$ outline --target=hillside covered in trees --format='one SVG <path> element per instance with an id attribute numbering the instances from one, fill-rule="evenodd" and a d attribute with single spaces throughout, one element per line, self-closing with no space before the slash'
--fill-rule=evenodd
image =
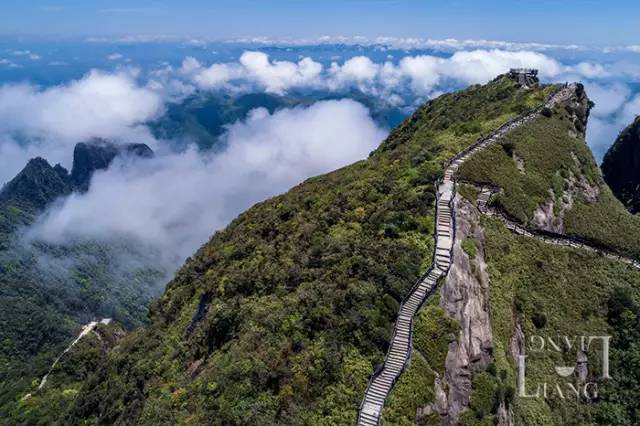
<path id="1" fill-rule="evenodd" d="M 384 359 L 400 302 L 430 264 L 434 242 L 435 186 L 449 159 L 481 137 L 527 111 L 540 107 L 560 87 L 543 84 L 524 89 L 505 75 L 492 82 L 445 95 L 424 104 L 395 130 L 367 159 L 325 175 L 309 179 L 284 194 L 255 205 L 214 236 L 185 263 L 150 310 L 148 324 L 125 335 L 117 324 L 106 326 L 69 353 L 52 372 L 46 385 L 38 389 L 38 380 L 20 382 L 2 408 L 10 423 L 97 424 L 354 424 L 368 379 Z M 640 273 L 630 265 L 579 249 L 555 247 L 509 232 L 500 220 L 480 214 L 476 202 L 480 185 L 495 188 L 491 206 L 516 223 L 554 235 L 565 235 L 624 256 L 638 257 L 639 223 L 611 194 L 583 138 L 591 105 L 580 84 L 570 99 L 524 124 L 462 166 L 456 203 L 469 229 L 455 254 L 461 261 L 441 285 L 441 290 L 424 305 L 415 320 L 412 360 L 387 402 L 384 424 L 455 424 L 449 411 L 460 410 L 455 421 L 467 425 L 512 424 L 637 424 L 638 350 L 632 338 L 640 333 Z M 550 335 L 611 334 L 612 380 L 602 384 L 600 397 L 590 401 L 526 400 L 517 397 L 514 336 L 536 334 Z M 458 398 L 451 360 L 470 328 L 462 300 L 486 318 L 482 362 L 473 361 L 466 398 Z M 536 379 L 552 379 L 547 368 L 557 361 L 549 355 L 538 358 L 530 368 Z M 561 360 L 572 364 L 570 353 Z M 441 410 L 443 393 L 447 411 Z"/>

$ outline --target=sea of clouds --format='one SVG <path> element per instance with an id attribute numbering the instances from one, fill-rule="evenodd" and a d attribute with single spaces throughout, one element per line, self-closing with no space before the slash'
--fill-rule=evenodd
<path id="1" fill-rule="evenodd" d="M 158 154 L 152 160 L 119 159 L 108 170 L 96 173 L 87 194 L 73 194 L 50 209 L 30 232 L 32 237 L 51 242 L 125 235 L 159 248 L 175 267 L 214 232 L 252 204 L 282 192 L 306 178 L 332 170 L 366 157 L 384 138 L 388 130 L 374 121 L 366 107 L 350 99 L 317 102 L 311 105 L 283 109 L 272 113 L 260 108 L 228 126 L 223 138 L 226 148 L 220 152 L 204 152 L 191 148 L 176 153 L 169 141 L 155 140 L 147 124 L 163 115 L 169 102 L 177 102 L 197 92 L 243 93 L 260 92 L 283 95 L 291 91 L 320 91 L 339 95 L 354 89 L 391 105 L 409 108 L 451 89 L 486 82 L 513 67 L 538 67 L 541 79 L 548 82 L 583 81 L 596 104 L 589 125 L 588 142 L 599 159 L 621 129 L 640 112 L 640 97 L 632 87 L 640 78 L 640 60 L 603 62 L 590 61 L 564 62 L 538 49 L 518 50 L 497 47 L 454 51 L 447 57 L 407 52 L 404 56 L 375 62 L 364 53 L 331 62 L 313 60 L 312 55 L 303 55 L 296 60 L 276 60 L 260 50 L 247 50 L 234 61 L 206 63 L 189 55 L 178 66 L 164 65 L 144 70 L 124 63 L 114 71 L 92 70 L 79 79 L 48 88 L 26 83 L 0 85 L 0 181 L 6 182 L 19 171 L 30 157 L 38 156 L 69 167 L 74 144 L 91 137 L 101 137 L 120 142 L 145 142 Z M 124 55 L 112 54 L 113 61 L 120 61 Z"/>

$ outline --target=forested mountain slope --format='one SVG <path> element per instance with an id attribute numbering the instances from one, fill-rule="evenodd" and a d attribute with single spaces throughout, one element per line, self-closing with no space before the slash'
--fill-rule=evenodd
<path id="1" fill-rule="evenodd" d="M 155 263 L 145 249 L 127 241 L 66 241 L 58 243 L 45 242 L 28 237 L 29 227 L 43 212 L 60 198 L 87 189 L 93 172 L 107 168 L 116 156 L 122 153 L 132 153 L 139 156 L 148 156 L 153 154 L 146 145 L 136 144 L 118 147 L 105 141 L 95 140 L 77 144 L 74 154 L 74 166 L 71 174 L 59 165 L 53 167 L 43 158 L 32 159 L 17 176 L 5 185 L 0 192 L 0 343 L 0 407 L 15 403 L 16 393 L 29 388 L 34 378 L 44 376 L 52 361 L 74 336 L 82 325 L 97 318 L 116 318 L 129 329 L 142 324 L 146 318 L 148 302 L 159 293 L 159 284 L 165 275 L 153 267 Z M 119 256 L 128 256 L 129 268 L 117 268 Z M 5 408 L 0 408 L 1 416 Z"/>
<path id="2" fill-rule="evenodd" d="M 448 158 L 475 140 L 483 132 L 488 132 L 524 110 L 539 105 L 553 88 L 547 86 L 524 92 L 508 78 L 499 78 L 494 83 L 443 96 L 422 106 L 413 117 L 398 127 L 369 159 L 329 174 L 308 180 L 285 194 L 256 205 L 211 239 L 182 268 L 151 312 L 151 325 L 125 338 L 108 363 L 88 376 L 84 382 L 60 384 L 80 391 L 66 414 L 68 422 L 90 417 L 103 422 L 159 421 L 204 423 L 214 418 L 221 423 L 291 423 L 331 421 L 342 423 L 355 421 L 357 406 L 373 366 L 382 360 L 399 301 L 429 262 L 433 243 L 434 183 Z M 47 416 L 47 401 L 60 395 L 55 373 L 50 378 L 51 387 L 35 394 L 17 413 L 27 417 Z"/>
<path id="3" fill-rule="evenodd" d="M 79 346 L 52 373 L 46 385 L 11 407 L 11 422 L 74 424 L 353 424 L 369 378 L 384 357 L 400 302 L 431 262 L 434 240 L 435 186 L 449 159 L 481 137 L 524 112 L 541 106 L 559 87 L 539 85 L 524 89 L 504 75 L 487 84 L 442 96 L 423 105 L 394 131 L 368 159 L 303 183 L 284 194 L 255 205 L 218 233 L 186 262 L 151 309 L 149 325 L 121 338 L 115 330 L 110 345 L 102 345 L 90 369 L 79 363 L 93 346 Z M 457 234 L 453 265 L 438 294 L 423 306 L 415 321 L 411 363 L 392 392 L 384 414 L 384 424 L 600 424 L 632 424 L 636 420 L 633 362 L 635 350 L 629 338 L 638 332 L 640 274 L 630 265 L 579 249 L 553 246 L 513 234 L 494 216 L 483 215 L 478 208 L 479 184 L 496 189 L 490 205 L 507 218 L 550 235 L 565 235 L 633 258 L 638 252 L 636 220 L 611 196 L 583 139 L 590 103 L 581 86 L 576 86 L 571 99 L 510 132 L 502 139 L 461 166 L 456 207 Z M 545 334 L 611 333 L 615 369 L 611 392 L 588 404 L 541 399 L 522 401 L 516 395 L 516 360 L 520 335 Z M 542 356 L 531 368 L 540 380 L 554 359 Z M 79 368 L 70 375 L 72 359 Z"/>

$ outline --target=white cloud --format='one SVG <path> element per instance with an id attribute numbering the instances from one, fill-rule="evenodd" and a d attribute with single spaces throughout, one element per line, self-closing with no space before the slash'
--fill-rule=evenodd
<path id="1" fill-rule="evenodd" d="M 351 84 L 368 93 L 380 93 L 386 96 L 392 91 L 405 89 L 404 85 L 407 81 L 411 90 L 419 95 L 431 95 L 438 90 L 438 86 L 446 84 L 455 85 L 465 85 L 486 82 L 507 71 L 512 67 L 531 67 L 539 69 L 541 77 L 554 78 L 568 69 L 555 60 L 541 53 L 525 51 L 486 50 L 458 51 L 450 57 L 445 58 L 428 55 L 404 56 L 397 65 L 389 61 L 379 64 L 373 62 L 366 56 L 357 56 L 346 61 L 341 65 L 333 63 L 326 81 L 330 89 L 341 89 Z"/>
<path id="2" fill-rule="evenodd" d="M 544 54 L 527 51 L 510 51 L 493 49 L 456 52 L 448 58 L 425 55 L 403 57 L 397 64 L 390 61 L 376 63 L 366 56 L 357 56 L 347 59 L 341 64 L 334 61 L 325 73 L 321 64 L 306 56 L 297 63 L 286 61 L 271 61 L 266 53 L 252 51 L 243 53 L 238 62 L 228 63 L 217 63 L 205 68 L 196 58 L 186 57 L 179 72 L 201 89 L 218 89 L 222 88 L 238 90 L 245 84 L 271 93 L 282 94 L 292 88 L 323 88 L 335 91 L 356 87 L 366 93 L 377 95 L 383 98 L 392 97 L 394 91 L 412 90 L 422 97 L 441 90 L 441 84 L 457 85 L 487 82 L 498 74 L 508 72 L 510 67 L 534 67 L 539 69 L 542 77 L 553 78 L 571 69 Z M 584 71 L 593 74 L 599 71 L 597 67 L 584 64 L 576 72 Z"/>
<path id="3" fill-rule="evenodd" d="M 11 54 L 15 56 L 22 56 L 27 57 L 32 60 L 37 60 L 41 59 L 41 56 L 28 50 L 14 50 L 10 52 L 12 53 Z"/>
<path id="4" fill-rule="evenodd" d="M 107 56 L 107 59 L 111 61 L 116 61 L 121 60 L 125 57 L 120 53 L 117 53 L 117 52 Z"/>
<path id="5" fill-rule="evenodd" d="M 483 50 L 455 52 L 452 57 L 445 62 L 440 72 L 444 75 L 449 75 L 466 83 L 485 83 L 499 74 L 507 72 L 512 67 L 522 67 L 535 68 L 539 70 L 541 77 L 555 77 L 563 71 L 562 65 L 557 61 L 541 53 L 525 51 Z"/>
<path id="6" fill-rule="evenodd" d="M 609 116 L 618 112 L 623 106 L 631 94 L 631 91 L 627 85 L 621 83 L 617 83 L 606 85 L 597 84 L 597 83 L 588 82 L 584 84 L 589 98 L 596 104 L 592 110 L 592 114 L 599 117 Z"/>
<path id="7" fill-rule="evenodd" d="M 130 44 L 147 43 L 151 43 L 174 42 L 184 40 L 184 38 L 173 34 L 134 34 L 115 37 L 90 37 L 86 39 L 87 42 L 92 43 L 126 43 Z"/>
<path id="8" fill-rule="evenodd" d="M 574 51 L 587 49 L 585 47 L 573 44 L 555 44 L 531 42 L 515 42 L 496 40 L 471 39 L 461 40 L 452 38 L 446 39 L 434 39 L 411 37 L 387 37 L 339 36 L 322 36 L 317 38 L 263 37 L 246 37 L 224 40 L 229 43 L 240 43 L 285 46 L 301 46 L 329 44 L 358 45 L 376 47 L 386 47 L 398 49 L 430 49 L 447 52 L 472 49 L 533 50 L 533 51 L 562 50 Z"/>
<path id="9" fill-rule="evenodd" d="M 180 71 L 185 74 L 190 74 L 200 70 L 202 67 L 201 63 L 195 58 L 190 56 L 185 58 L 182 62 L 182 67 L 181 65 Z"/>
<path id="10" fill-rule="evenodd" d="M 443 59 L 430 56 L 422 55 L 424 56 L 406 57 L 400 61 L 399 66 L 402 75 L 408 76 L 411 81 L 411 85 L 413 90 L 419 93 L 428 93 L 440 82 L 441 78 L 439 68 L 443 61 Z M 388 79 L 386 81 L 388 85 Z"/>
<path id="11" fill-rule="evenodd" d="M 636 95 L 633 99 L 626 103 L 622 111 L 622 116 L 625 123 L 630 124 L 633 119 L 640 114 L 640 95 Z"/>
<path id="12" fill-rule="evenodd" d="M 627 85 L 620 83 L 615 83 L 604 85 L 591 82 L 586 82 L 585 87 L 589 96 L 595 103 L 589 122 L 587 130 L 587 141 L 597 159 L 601 160 L 607 150 L 615 140 L 622 129 L 629 125 L 640 112 L 640 96 L 631 99 L 631 90 Z"/>
<path id="13" fill-rule="evenodd" d="M 246 77 L 243 69 L 237 64 L 214 64 L 207 68 L 203 67 L 201 63 L 196 59 L 192 57 L 186 57 L 183 61 L 180 69 L 181 73 L 190 76 L 193 83 L 198 87 L 202 89 L 218 89 L 226 86 L 230 81 Z"/>
<path id="14" fill-rule="evenodd" d="M 341 66 L 334 62 L 331 67 L 330 71 L 338 88 L 341 84 L 354 82 L 358 83 L 367 82 L 371 82 L 377 77 L 381 67 L 380 65 L 376 64 L 369 58 L 365 56 L 356 56 L 344 62 Z"/>
<path id="15" fill-rule="evenodd" d="M 140 160 L 136 163 L 118 162 L 107 171 L 95 174 L 88 194 L 70 196 L 61 206 L 52 210 L 33 231 L 32 236 L 58 242 L 70 237 L 95 237 L 106 238 L 120 235 L 135 236 L 164 250 L 167 257 L 178 264 L 217 229 L 226 225 L 234 216 L 254 203 L 284 191 L 305 178 L 335 169 L 365 157 L 385 137 L 385 132 L 376 126 L 365 107 L 351 100 L 318 102 L 307 108 L 286 109 L 270 114 L 264 109 L 253 110 L 245 120 L 231 125 L 226 136 L 228 148 L 220 154 L 205 156 L 193 150 L 178 154 L 160 154 L 155 159 Z"/>
<path id="16" fill-rule="evenodd" d="M 322 71 L 322 65 L 314 61 L 308 57 L 301 59 L 297 64 L 289 61 L 269 61 L 268 55 L 261 52 L 246 52 L 241 55 L 240 61 L 241 65 L 245 68 L 249 77 L 254 79 L 264 86 L 267 92 L 278 93 L 283 93 L 287 89 L 292 87 L 309 86 L 313 86 L 316 80 Z"/>
<path id="17" fill-rule="evenodd" d="M 321 64 L 306 56 L 296 63 L 288 61 L 271 61 L 267 55 L 261 52 L 253 51 L 247 51 L 242 54 L 238 63 L 230 63 L 214 64 L 207 68 L 203 67 L 195 58 L 188 57 L 183 61 L 181 72 L 190 76 L 197 86 L 204 89 L 216 89 L 225 86 L 232 81 L 242 79 L 258 85 L 265 91 L 269 93 L 283 94 L 289 89 L 297 87 L 310 87 L 316 84 L 323 68 Z"/>
<path id="18" fill-rule="evenodd" d="M 151 89 L 138 85 L 132 75 L 124 72 L 114 74 L 92 71 L 81 79 L 68 84 L 44 89 L 28 84 L 9 84 L 0 87 L 0 159 L 11 152 L 14 159 L 21 151 L 25 157 L 21 162 L 3 164 L 0 180 L 4 182 L 15 174 L 33 154 L 44 156 L 52 162 L 67 162 L 74 143 L 93 137 L 101 137 L 117 140 L 151 142 L 152 140 L 144 123 L 160 114 L 163 109 L 163 102 L 160 96 Z M 14 142 L 25 139 L 31 142 L 27 146 Z"/>
<path id="19" fill-rule="evenodd" d="M 587 78 L 606 78 L 611 76 L 611 73 L 607 71 L 603 65 L 586 62 L 581 62 L 572 67 L 574 71 Z"/>

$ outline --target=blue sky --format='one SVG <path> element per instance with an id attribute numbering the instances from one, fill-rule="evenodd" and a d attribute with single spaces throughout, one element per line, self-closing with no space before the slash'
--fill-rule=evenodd
<path id="1" fill-rule="evenodd" d="M 94 35 L 157 34 L 219 38 L 246 36 L 297 37 L 315 37 L 325 35 L 404 36 L 440 38 L 481 39 L 598 45 L 640 44 L 640 2 L 632 0 L 603 1 L 595 0 L 538 0 L 534 1 L 512 0 L 458 0 L 452 1 L 418 0 L 224 0 L 214 1 L 192 0 L 92 0 L 22 0 L 18 2 L 3 2 L 0 18 L 0 34 L 5 36 L 78 37 Z"/>

